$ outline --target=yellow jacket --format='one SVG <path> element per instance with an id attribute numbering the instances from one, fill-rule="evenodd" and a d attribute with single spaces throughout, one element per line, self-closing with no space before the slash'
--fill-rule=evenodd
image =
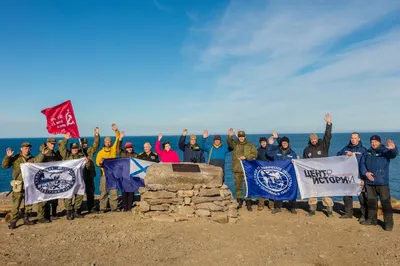
<path id="1" fill-rule="evenodd" d="M 102 165 L 101 160 L 104 159 L 116 158 L 117 154 L 117 144 L 119 140 L 120 136 L 120 132 L 117 130 L 116 132 L 115 130 L 116 136 L 116 138 L 114 144 L 110 147 L 103 147 L 98 153 L 96 157 L 96 165 L 100 167 L 101 167 L 101 174 L 104 175 L 104 171 Z"/>

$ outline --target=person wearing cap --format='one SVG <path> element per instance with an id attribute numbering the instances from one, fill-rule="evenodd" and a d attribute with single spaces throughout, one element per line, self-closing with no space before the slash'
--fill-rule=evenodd
<path id="1" fill-rule="evenodd" d="M 122 158 L 137 158 L 137 153 L 134 151 L 132 142 L 126 142 L 124 146 L 124 149 L 121 149 L 123 139 L 125 135 L 125 132 L 121 130 L 119 140 L 117 144 L 117 154 Z"/>
<path id="2" fill-rule="evenodd" d="M 243 203 L 242 194 L 242 186 L 244 179 L 244 174 L 242 166 L 240 160 L 255 160 L 257 156 L 257 150 L 252 142 L 247 141 L 245 131 L 238 131 L 237 136 L 237 140 L 233 139 L 234 132 L 232 128 L 228 130 L 227 144 L 233 149 L 232 156 L 232 171 L 234 174 L 234 180 L 236 191 L 235 195 L 238 203 L 238 209 L 242 207 Z M 252 211 L 252 204 L 251 199 L 246 198 L 246 206 L 248 211 Z"/>
<path id="3" fill-rule="evenodd" d="M 139 153 L 137 158 L 139 159 L 148 161 L 153 162 L 159 163 L 160 162 L 159 155 L 151 150 L 152 147 L 150 143 L 149 142 L 145 142 L 143 146 L 144 150 L 143 152 Z"/>
<path id="4" fill-rule="evenodd" d="M 279 146 L 276 148 L 272 147 L 268 149 L 268 155 L 272 160 L 273 161 L 277 161 L 292 160 L 297 158 L 296 152 L 292 150 L 290 146 L 290 141 L 288 137 L 284 136 L 278 140 Z M 283 201 L 281 200 L 275 200 L 274 203 L 275 207 L 273 211 L 270 213 L 275 214 L 281 211 Z M 291 200 L 289 201 L 290 205 L 290 209 L 289 209 L 292 214 L 296 214 L 297 213 L 296 208 L 296 200 Z"/>
<path id="5" fill-rule="evenodd" d="M 155 147 L 157 153 L 159 154 L 161 162 L 163 163 L 167 163 L 180 162 L 180 159 L 178 153 L 172 149 L 169 141 L 166 141 L 162 143 L 163 148 L 161 151 L 161 140 L 163 136 L 161 132 L 160 134 L 159 132 Z"/>
<path id="6" fill-rule="evenodd" d="M 23 202 L 25 197 L 25 193 L 22 175 L 20 165 L 23 163 L 37 163 L 42 162 L 43 158 L 44 158 L 41 152 L 37 157 L 33 157 L 30 152 L 32 145 L 28 142 L 22 142 L 20 149 L 21 153 L 13 155 L 14 153 L 11 148 L 6 148 L 6 155 L 2 161 L 2 168 L 7 169 L 13 167 L 12 175 L 13 179 L 11 183 L 13 187 L 12 198 L 12 203 L 11 220 L 9 225 L 9 229 L 15 229 L 17 223 L 19 219 L 19 212 L 22 211 L 21 207 L 21 203 Z M 32 211 L 32 205 L 26 205 L 24 212 L 24 225 L 32 225 L 33 223 L 30 218 Z"/>
<path id="7" fill-rule="evenodd" d="M 225 180 L 225 160 L 226 154 L 232 151 L 232 150 L 233 149 L 228 146 L 223 145 L 221 141 L 222 140 L 220 135 L 215 135 L 213 138 L 213 143 L 211 144 L 206 144 L 207 139 L 209 135 L 208 131 L 204 129 L 202 141 L 199 143 L 203 151 L 208 153 L 206 163 L 212 165 L 217 166 L 222 168 L 223 172 L 223 183 Z"/>
<path id="8" fill-rule="evenodd" d="M 368 151 L 362 144 L 359 133 L 355 132 L 350 135 L 351 137 L 349 143 L 341 150 L 337 154 L 337 156 L 348 155 L 346 156 L 351 156 L 355 155 L 360 168 L 361 157 Z M 362 187 L 362 191 L 358 197 L 360 205 L 361 216 L 359 220 L 360 222 L 366 220 L 367 207 L 366 204 L 366 195 L 364 183 L 364 180 L 361 180 Z M 353 218 L 353 196 L 343 196 L 344 206 L 344 212 L 339 218 Z"/>
<path id="9" fill-rule="evenodd" d="M 274 146 L 270 146 L 274 144 L 274 139 L 277 138 L 278 140 L 278 135 L 274 130 L 269 140 L 265 137 L 260 137 L 259 141 L 260 145 L 260 146 L 257 150 L 258 154 L 256 160 L 265 161 L 271 161 L 274 159 L 269 156 L 268 157 L 267 149 L 267 145 L 269 149 L 274 149 L 278 147 Z M 265 203 L 265 199 L 261 197 L 259 197 L 258 202 L 258 206 L 257 210 L 261 212 L 264 208 Z M 268 206 L 271 211 L 274 207 L 274 202 L 272 199 L 268 199 Z M 268 144 L 269 141 L 269 146 Z"/>
<path id="10" fill-rule="evenodd" d="M 184 157 L 183 162 L 202 163 L 204 163 L 204 152 L 201 148 L 197 143 L 197 139 L 196 135 L 191 135 L 190 138 L 189 143 L 184 143 L 186 142 L 186 138 L 188 131 L 189 130 L 185 129 L 179 139 L 178 145 L 181 150 L 183 151 L 184 155 Z"/>
<path id="11" fill-rule="evenodd" d="M 363 225 L 377 225 L 378 195 L 380 199 L 382 207 L 384 219 L 384 230 L 388 231 L 392 231 L 393 227 L 393 213 L 391 201 L 389 182 L 389 166 L 391 160 L 397 157 L 398 153 L 398 149 L 393 141 L 389 139 L 386 147 L 381 144 L 381 138 L 377 135 L 373 135 L 370 139 L 371 146 L 361 159 L 361 173 L 365 178 L 365 183 L 367 194 L 367 220 L 359 222 Z"/>
<path id="12" fill-rule="evenodd" d="M 97 126 L 94 130 L 94 140 L 93 144 L 89 147 L 87 138 L 80 138 L 81 144 L 81 149 L 82 153 L 86 156 L 90 162 L 90 168 L 84 168 L 84 175 L 85 189 L 87 201 L 87 207 L 88 213 L 97 213 L 97 210 L 94 209 L 95 204 L 94 197 L 95 189 L 94 178 L 96 177 L 96 173 L 94 159 L 94 155 L 97 151 L 99 149 L 100 141 L 99 129 Z"/>
<path id="13" fill-rule="evenodd" d="M 38 217 L 39 221 L 45 222 L 46 218 L 48 220 L 56 220 L 58 219 L 57 212 L 58 203 L 58 199 L 53 199 L 55 200 L 50 200 L 45 202 L 41 202 L 37 204 L 38 210 Z M 43 162 L 49 162 L 62 161 L 62 156 L 61 158 L 60 153 L 55 151 L 55 149 L 57 142 L 55 138 L 53 137 L 49 137 L 46 141 L 41 147 L 42 151 L 44 154 L 44 158 Z"/>
<path id="14" fill-rule="evenodd" d="M 111 211 L 115 212 L 119 211 L 118 206 L 118 189 L 114 189 L 108 190 L 107 185 L 106 178 L 103 166 L 104 159 L 117 158 L 117 152 L 116 148 L 120 137 L 120 133 L 116 124 L 112 124 L 112 129 L 115 133 L 116 138 L 114 143 L 115 144 L 111 145 L 111 137 L 104 137 L 104 145 L 102 149 L 98 153 L 96 157 L 96 165 L 100 167 L 101 171 L 100 188 L 100 212 L 105 213 L 107 207 L 108 199 L 108 191 L 110 194 L 110 200 L 109 200 Z"/>
<path id="15" fill-rule="evenodd" d="M 71 160 L 84 158 L 86 157 L 80 150 L 80 145 L 74 142 L 70 144 L 70 150 L 67 149 L 68 140 L 70 139 L 70 133 L 67 133 L 64 138 L 60 141 L 58 152 L 59 150 L 61 157 L 62 155 L 63 160 Z M 81 208 L 83 200 L 83 195 L 76 194 L 72 197 L 64 200 L 64 205 L 66 209 L 66 214 L 67 220 L 72 220 L 75 218 L 83 218 L 81 212 Z M 88 159 L 85 165 L 85 169 L 87 170 L 91 168 L 93 162 Z M 86 174 L 87 176 L 88 171 L 83 171 L 83 180 L 87 179 Z M 74 197 L 74 203 L 72 202 Z"/>
<path id="16" fill-rule="evenodd" d="M 303 152 L 303 159 L 313 158 L 317 158 L 328 157 L 329 149 L 332 136 L 332 130 L 331 115 L 326 113 L 325 117 L 326 127 L 324 136 L 322 140 L 317 137 L 319 136 L 315 133 L 311 133 L 308 145 Z M 333 207 L 334 203 L 331 197 L 322 197 L 323 205 L 327 207 L 327 213 L 328 217 L 333 217 Z M 317 208 L 318 198 L 309 198 L 308 202 L 309 206 L 309 211 L 307 215 L 311 216 L 315 215 L 315 212 Z"/>

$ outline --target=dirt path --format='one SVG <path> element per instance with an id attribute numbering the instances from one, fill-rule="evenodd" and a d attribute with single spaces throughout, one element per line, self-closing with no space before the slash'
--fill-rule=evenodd
<path id="1" fill-rule="evenodd" d="M 305 217 L 305 210 L 299 210 L 297 215 L 290 214 L 287 210 L 273 216 L 267 208 L 260 212 L 254 210 L 251 214 L 244 209 L 240 210 L 241 219 L 235 224 L 220 224 L 203 219 L 171 223 L 165 222 L 156 222 L 149 219 L 141 219 L 131 213 L 109 213 L 101 215 L 88 215 L 83 219 L 68 221 L 64 217 L 50 224 L 39 224 L 32 226 L 22 226 L 12 231 L 7 228 L 7 222 L 0 223 L 0 265 L 322 265 L 400 265 L 400 215 L 395 213 L 395 229 L 391 232 L 386 232 L 380 226 L 368 227 L 359 225 L 356 218 L 343 220 L 338 218 L 339 214 L 335 213 L 335 218 L 327 218 L 321 211 L 314 217 Z"/>

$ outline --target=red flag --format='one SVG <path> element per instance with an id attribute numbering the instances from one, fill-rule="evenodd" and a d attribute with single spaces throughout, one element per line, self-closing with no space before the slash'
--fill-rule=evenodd
<path id="1" fill-rule="evenodd" d="M 69 132 L 72 138 L 80 138 L 80 136 L 73 109 L 72 104 L 70 100 L 62 103 L 58 105 L 53 107 L 47 108 L 41 111 L 46 117 L 47 121 L 47 129 L 50 134 L 65 134 Z"/>

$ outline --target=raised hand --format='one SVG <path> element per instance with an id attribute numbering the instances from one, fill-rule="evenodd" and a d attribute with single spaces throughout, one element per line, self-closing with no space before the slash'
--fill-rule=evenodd
<path id="1" fill-rule="evenodd" d="M 331 124 L 331 120 L 332 120 L 331 116 L 328 112 L 328 114 L 326 114 L 324 119 L 326 123 Z"/>
<path id="2" fill-rule="evenodd" d="M 209 135 L 208 131 L 206 130 L 204 130 L 203 134 L 203 138 L 207 138 Z"/>
<path id="3" fill-rule="evenodd" d="M 395 145 L 394 141 L 390 139 L 387 141 L 387 146 L 385 146 L 389 149 L 395 149 L 396 146 Z"/>
<path id="4" fill-rule="evenodd" d="M 268 144 L 273 145 L 275 140 L 274 141 L 275 137 L 274 136 L 270 136 L 272 137 L 269 137 L 268 142 Z"/>
<path id="5" fill-rule="evenodd" d="M 230 128 L 228 131 L 228 135 L 232 137 L 234 134 L 233 128 Z"/>
<path id="6" fill-rule="evenodd" d="M 186 129 L 184 129 L 182 135 L 185 136 L 188 134 L 188 130 Z"/>
<path id="7" fill-rule="evenodd" d="M 71 136 L 70 132 L 67 132 L 65 135 L 65 139 L 67 139 L 67 140 L 71 138 Z"/>
<path id="8" fill-rule="evenodd" d="M 14 152 L 11 148 L 7 148 L 6 151 L 6 155 L 7 157 L 11 157 L 14 153 Z"/>
<path id="9" fill-rule="evenodd" d="M 48 152 L 48 148 L 46 145 L 42 150 L 42 154 L 44 155 Z"/>
<path id="10" fill-rule="evenodd" d="M 160 132 L 158 135 L 158 140 L 161 140 L 163 136 L 162 132 L 161 134 Z"/>
<path id="11" fill-rule="evenodd" d="M 113 123 L 112 125 L 112 129 L 113 131 L 117 131 L 118 129 L 117 125 Z"/>
<path id="12" fill-rule="evenodd" d="M 122 140 L 125 135 L 125 133 L 126 132 L 122 131 L 120 133 L 120 140 Z"/>
<path id="13" fill-rule="evenodd" d="M 366 176 L 368 179 L 369 180 L 372 182 L 374 181 L 373 173 L 369 172 L 365 174 L 367 175 Z"/>
<path id="14" fill-rule="evenodd" d="M 278 133 L 276 131 L 272 131 L 272 134 L 273 138 L 277 139 L 278 137 Z"/>
<path id="15" fill-rule="evenodd" d="M 99 127 L 96 127 L 94 130 L 95 135 L 99 135 Z"/>

